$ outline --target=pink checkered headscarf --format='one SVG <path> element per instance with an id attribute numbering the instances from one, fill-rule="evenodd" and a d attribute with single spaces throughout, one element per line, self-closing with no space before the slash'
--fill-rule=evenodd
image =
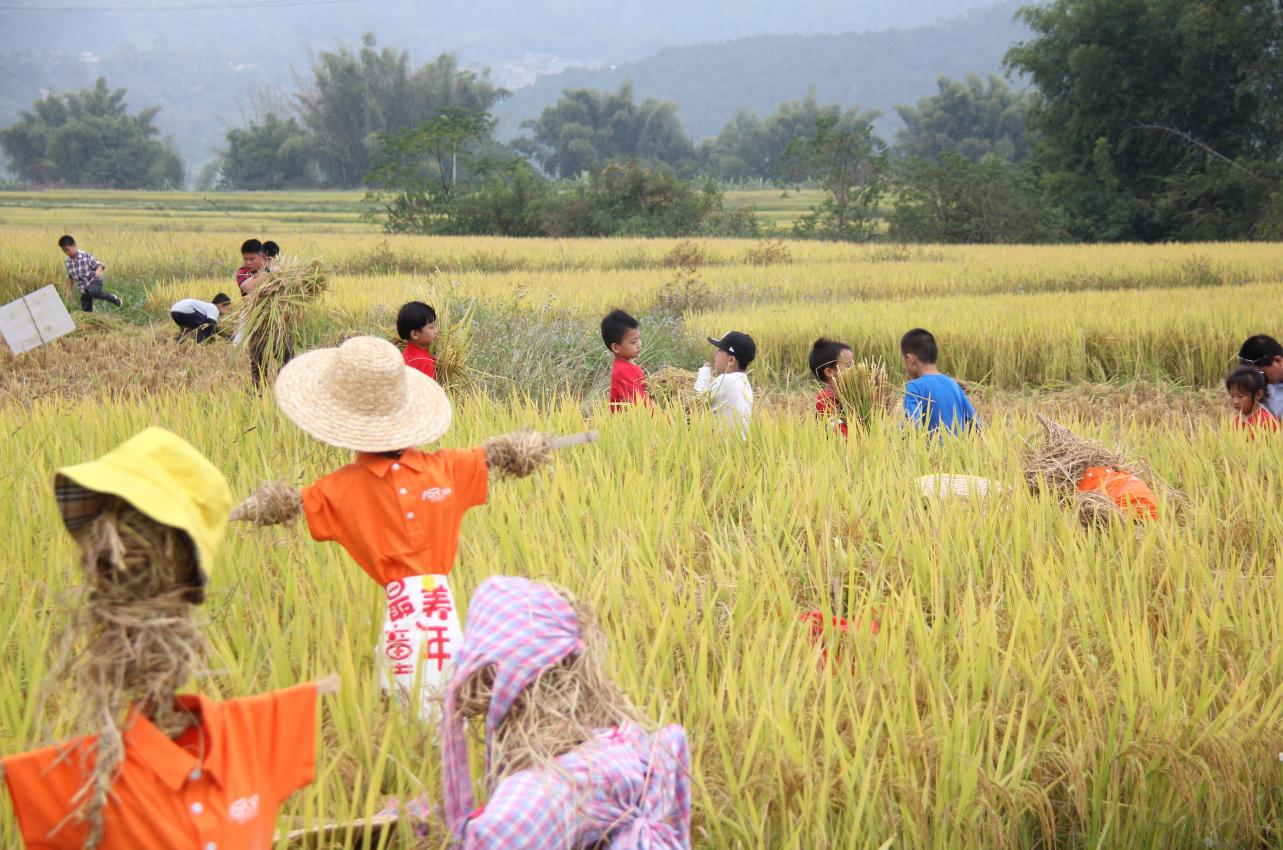
<path id="1" fill-rule="evenodd" d="M 448 825 L 458 834 L 475 804 L 463 719 L 457 709 L 458 690 L 468 677 L 485 666 L 495 664 L 495 679 L 485 727 L 486 769 L 490 769 L 490 753 L 493 734 L 519 694 L 544 669 L 584 650 L 579 620 L 571 605 L 551 587 L 519 577 L 498 576 L 487 579 L 477 589 L 469 606 L 462 649 L 455 656 L 455 670 L 448 688 L 442 730 L 445 813 Z"/>

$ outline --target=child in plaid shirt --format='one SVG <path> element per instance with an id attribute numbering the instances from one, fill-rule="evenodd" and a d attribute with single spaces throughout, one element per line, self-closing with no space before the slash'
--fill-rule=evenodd
<path id="1" fill-rule="evenodd" d="M 124 305 L 120 297 L 104 289 L 103 281 L 105 266 L 90 253 L 79 249 L 74 238 L 69 235 L 63 235 L 57 243 L 66 256 L 65 263 L 69 284 L 75 286 L 80 295 L 81 309 L 86 312 L 93 312 L 93 300 L 104 300 L 119 307 Z"/>

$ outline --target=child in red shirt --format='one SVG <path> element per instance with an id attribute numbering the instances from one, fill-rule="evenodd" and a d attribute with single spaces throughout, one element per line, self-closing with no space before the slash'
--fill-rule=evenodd
<path id="1" fill-rule="evenodd" d="M 848 434 L 848 426 L 836 390 L 836 384 L 839 375 L 854 366 L 853 350 L 844 343 L 825 338 L 815 340 L 809 359 L 809 366 L 813 375 L 822 386 L 817 397 L 816 406 L 817 415 L 837 429 L 845 438 Z"/>
<path id="2" fill-rule="evenodd" d="M 406 342 L 403 352 L 404 363 L 436 380 L 436 359 L 429 353 L 428 348 L 436 339 L 439 333 L 437 316 L 433 307 L 423 302 L 415 301 L 404 304 L 397 315 L 397 328 L 399 337 Z"/>
<path id="3" fill-rule="evenodd" d="M 638 321 L 623 310 L 615 309 L 602 320 L 601 329 L 603 341 L 616 358 L 612 367 L 609 399 L 611 411 L 619 411 L 629 404 L 649 404 L 644 371 L 634 362 L 641 353 L 641 338 Z"/>
<path id="4" fill-rule="evenodd" d="M 1232 425 L 1232 429 L 1250 432 L 1263 431 L 1278 432 L 1279 422 L 1262 403 L 1266 393 L 1266 375 L 1255 366 L 1239 366 L 1229 374 L 1225 382 L 1231 405 L 1238 414 Z"/>

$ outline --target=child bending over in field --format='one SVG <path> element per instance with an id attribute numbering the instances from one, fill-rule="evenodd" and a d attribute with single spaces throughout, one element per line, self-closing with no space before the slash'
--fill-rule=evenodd
<path id="1" fill-rule="evenodd" d="M 225 293 L 218 293 L 210 303 L 191 298 L 180 300 L 171 306 L 171 317 L 181 330 L 174 341 L 181 342 L 192 329 L 196 331 L 195 338 L 197 343 L 203 343 L 212 338 L 217 329 L 218 323 L 223 315 L 230 309 L 231 300 Z"/>
<path id="2" fill-rule="evenodd" d="M 437 315 L 433 307 L 423 302 L 413 301 L 402 306 L 397 317 L 397 326 L 398 336 L 406 343 L 402 352 L 405 365 L 418 370 L 436 381 L 436 360 L 428 350 L 439 334 L 439 328 Z"/>
<path id="3" fill-rule="evenodd" d="M 979 424 L 975 410 L 962 387 L 956 380 L 940 372 L 937 367 L 938 348 L 933 334 L 917 327 L 904 335 L 900 346 L 905 369 L 910 378 L 905 390 L 904 411 L 910 422 L 917 426 L 925 426 L 930 434 L 938 434 L 942 431 L 957 433 L 978 428 Z"/>
<path id="4" fill-rule="evenodd" d="M 1262 372 L 1265 376 L 1267 383 L 1263 404 L 1274 418 L 1283 418 L 1283 346 L 1271 336 L 1263 335 L 1256 335 L 1245 341 L 1241 347 L 1237 357 L 1240 365 L 1253 366 Z"/>
<path id="5" fill-rule="evenodd" d="M 756 356 L 755 342 L 746 334 L 732 330 L 719 339 L 708 337 L 708 341 L 717 350 L 712 364 L 707 362 L 700 368 L 695 381 L 696 393 L 710 397 L 712 411 L 724 424 L 738 432 L 741 437 L 747 437 L 754 401 L 753 393 L 746 371 Z"/>
<path id="6" fill-rule="evenodd" d="M 624 310 L 616 309 L 607 315 L 601 322 L 601 333 L 603 341 L 614 357 L 611 373 L 609 400 L 611 411 L 618 411 L 630 404 L 649 404 L 646 386 L 645 372 L 634 362 L 639 356 L 642 348 L 639 322 Z"/>
<path id="7" fill-rule="evenodd" d="M 276 381 L 275 394 L 282 412 L 305 432 L 324 443 L 357 452 L 353 461 L 299 491 L 281 484 L 264 485 L 232 514 L 260 525 L 288 522 L 302 513 L 314 540 L 338 542 L 383 590 L 387 607 L 379 660 L 384 672 L 384 686 L 409 694 L 421 666 L 419 706 L 425 717 L 433 712 L 431 697 L 447 682 L 449 664 L 462 641 L 456 602 L 447 579 L 454 565 L 464 513 L 488 500 L 489 470 L 516 477 L 531 474 L 548 461 L 558 443 L 531 432 L 494 438 L 475 448 L 421 451 L 414 446 L 433 443 L 445 435 L 452 421 L 452 407 L 442 388 L 424 373 L 405 364 L 402 354 L 388 341 L 372 337 L 354 337 L 338 347 L 309 351 L 283 366 Z M 590 441 L 591 435 L 568 438 L 561 444 Z"/>
<path id="8" fill-rule="evenodd" d="M 821 386 L 816 403 L 816 414 L 846 437 L 848 434 L 848 426 L 836 389 L 838 376 L 847 370 L 854 367 L 854 358 L 852 349 L 844 343 L 824 338 L 815 340 L 809 359 L 809 366 L 812 373 Z"/>
<path id="9" fill-rule="evenodd" d="M 1233 421 L 1232 429 L 1250 432 L 1261 430 L 1275 432 L 1279 431 L 1279 422 L 1263 404 L 1267 389 L 1266 374 L 1254 366 L 1239 366 L 1230 373 L 1225 382 L 1231 406 L 1238 414 Z"/>

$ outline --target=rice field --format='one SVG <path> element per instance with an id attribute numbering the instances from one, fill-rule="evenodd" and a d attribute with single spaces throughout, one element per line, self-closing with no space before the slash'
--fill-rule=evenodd
<path id="1" fill-rule="evenodd" d="M 0 357 L 0 553 L 0 625 L 7 663 L 0 668 L 0 755 L 73 736 L 66 709 L 77 696 L 45 676 L 66 622 L 63 599 L 77 580 L 71 541 L 61 530 L 50 487 L 54 468 L 99 455 L 147 425 L 164 425 L 190 440 L 226 474 L 237 498 L 270 478 L 304 484 L 344 462 L 345 454 L 314 443 L 248 389 L 248 368 L 227 345 L 176 347 L 164 322 L 172 300 L 229 290 L 241 237 L 269 237 L 334 272 L 307 333 L 322 343 L 358 330 L 388 335 L 391 310 L 412 294 L 427 294 L 447 311 L 442 338 L 475 379 L 452 386 L 456 423 L 442 445 L 463 447 L 517 428 L 600 432 L 600 443 L 566 453 L 536 478 L 494 484 L 490 503 L 468 514 L 452 584 L 466 595 L 490 574 L 513 573 L 565 584 L 596 609 L 610 640 L 611 672 L 652 720 L 684 723 L 691 740 L 697 848 L 1260 848 L 1283 846 L 1283 485 L 1279 439 L 1247 440 L 1228 429 L 1219 381 L 1242 337 L 1283 330 L 1283 245 L 1015 247 L 858 246 L 787 242 L 769 266 L 750 261 L 761 243 L 705 240 L 678 240 L 548 241 L 390 237 L 342 217 L 343 199 L 285 195 L 240 199 L 243 230 L 212 224 L 187 196 L 110 196 L 65 206 L 0 193 L 0 289 L 25 292 L 62 275 L 55 240 L 66 229 L 102 260 L 130 303 L 120 317 L 97 318 L 44 352 Z M 339 548 L 292 528 L 231 532 L 205 608 L 210 673 L 192 685 L 215 697 L 246 695 L 337 672 L 343 689 L 325 701 L 318 779 L 282 809 L 281 828 L 366 818 L 392 797 L 442 799 L 435 734 L 380 696 L 372 652 L 382 621 L 378 590 Z M 897 336 L 917 324 L 938 332 L 944 370 L 970 381 L 986 427 L 974 439 L 928 442 L 881 418 L 843 443 L 813 418 L 804 358 L 815 335 L 834 335 L 898 371 Z M 755 423 L 746 442 L 721 435 L 705 414 L 668 409 L 609 416 L 602 403 L 608 362 L 595 323 L 613 305 L 642 316 L 645 368 L 697 365 L 703 335 L 737 327 L 758 339 Z M 1157 523 L 1086 531 L 1047 494 L 1022 487 L 1021 456 L 1039 413 L 1143 457 L 1190 505 L 1163 504 Z M 994 502 L 925 503 L 915 479 L 933 472 L 981 475 L 1014 486 Z M 829 662 L 797 620 L 812 609 L 865 624 L 828 639 Z M 19 842 L 10 808 L 0 804 L 0 847 Z M 414 847 L 405 829 L 380 839 L 386 847 Z M 439 819 L 426 846 L 449 845 Z M 360 847 L 356 833 L 325 846 Z"/>

